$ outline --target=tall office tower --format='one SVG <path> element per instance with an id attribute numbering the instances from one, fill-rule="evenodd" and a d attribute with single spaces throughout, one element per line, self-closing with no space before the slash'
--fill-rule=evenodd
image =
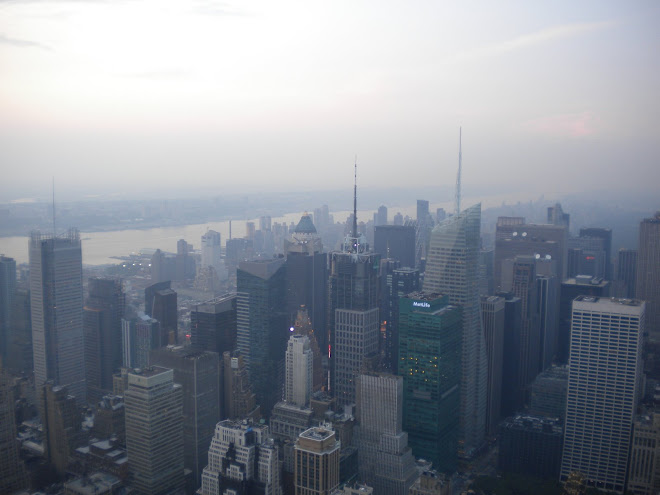
<path id="1" fill-rule="evenodd" d="M 415 266 L 421 267 L 422 260 L 428 259 L 428 254 L 430 234 L 433 227 L 433 222 L 429 212 L 429 202 L 426 200 L 417 200 L 416 234 L 415 259 Z"/>
<path id="2" fill-rule="evenodd" d="M 464 340 L 462 328 L 463 320 L 461 308 L 450 304 L 450 297 L 438 294 L 414 293 L 400 298 L 399 329 L 399 375 L 403 376 L 404 396 L 404 430 L 408 432 L 411 446 L 415 455 L 431 461 L 436 468 L 445 472 L 454 472 L 457 464 L 459 412 L 460 408 L 460 390 L 462 371 L 461 361 L 462 357 L 461 347 Z"/>
<path id="3" fill-rule="evenodd" d="M 14 259 L 0 255 L 0 358 L 4 364 L 7 360 L 9 345 L 11 339 L 10 332 L 12 325 L 12 314 L 13 302 L 16 291 L 16 263 Z"/>
<path id="4" fill-rule="evenodd" d="M 155 319 L 141 313 L 134 319 L 130 320 L 122 319 L 122 331 L 123 365 L 126 367 L 141 368 L 149 366 L 150 350 L 161 347 L 161 332 L 160 323 Z"/>
<path id="5" fill-rule="evenodd" d="M 572 310 L 572 303 L 575 298 L 582 295 L 601 297 L 608 297 L 610 294 L 610 285 L 609 281 L 594 278 L 590 276 L 580 276 L 563 281 L 561 285 L 561 290 L 559 310 L 559 319 L 557 345 L 557 360 L 561 363 L 567 363 L 569 356 L 569 348 Z"/>
<path id="6" fill-rule="evenodd" d="M 55 385 L 66 386 L 80 404 L 85 404 L 85 376 L 84 359 L 81 359 L 80 352 L 83 341 L 83 301 L 82 278 L 82 259 L 80 238 L 77 230 L 71 229 L 65 234 L 57 236 L 47 236 L 33 231 L 29 243 L 31 310 L 35 383 L 35 389 L 41 391 L 46 380 L 52 380 Z"/>
<path id="7" fill-rule="evenodd" d="M 171 281 L 176 279 L 176 255 L 171 253 L 167 253 L 157 249 L 151 257 L 151 281 L 155 283 Z"/>
<path id="8" fill-rule="evenodd" d="M 208 450 L 216 425 L 220 418 L 219 398 L 220 367 L 218 353 L 194 350 L 189 347 L 173 346 L 168 346 L 151 351 L 151 365 L 172 369 L 174 373 L 174 382 L 182 386 L 183 404 L 183 428 L 184 468 L 192 470 L 195 481 L 196 488 L 199 487 L 202 471 L 207 463 Z"/>
<path id="9" fill-rule="evenodd" d="M 113 373 L 122 366 L 122 320 L 126 303 L 121 280 L 97 278 L 90 278 L 88 286 L 89 295 L 83 311 L 84 353 L 88 402 L 94 404 L 113 389 Z"/>
<path id="10" fill-rule="evenodd" d="M 495 287 L 494 272 L 494 249 L 481 249 L 479 255 L 479 292 L 482 296 L 494 294 Z"/>
<path id="11" fill-rule="evenodd" d="M 82 418 L 74 397 L 68 394 L 67 387 L 55 386 L 49 381 L 42 386 L 41 403 L 41 410 L 43 414 L 42 420 L 44 435 L 45 456 L 49 463 L 55 468 L 60 476 L 66 472 L 69 461 L 69 457 L 82 441 L 81 432 Z"/>
<path id="12" fill-rule="evenodd" d="M 523 217 L 499 217 L 497 222 L 496 229 L 494 260 L 494 278 L 496 291 L 502 291 L 502 264 L 503 260 L 512 259 L 519 255 L 532 255 L 541 259 L 555 260 L 557 262 L 555 275 L 563 281 L 566 277 L 567 270 L 568 244 L 568 231 L 565 226 L 557 225 L 549 225 L 527 224 Z"/>
<path id="13" fill-rule="evenodd" d="M 566 398 L 568 383 L 568 368 L 565 364 L 560 366 L 552 366 L 539 374 L 530 387 L 530 403 L 529 412 L 531 415 L 556 418 L 560 418 L 563 422 L 566 410 Z"/>
<path id="14" fill-rule="evenodd" d="M 417 209 L 416 218 L 418 222 L 426 221 L 429 215 L 429 200 L 423 200 L 417 199 Z"/>
<path id="15" fill-rule="evenodd" d="M 359 471 L 359 478 L 374 488 L 377 493 L 385 493 L 395 495 L 407 495 L 409 488 L 418 476 L 412 451 L 408 444 L 408 434 L 402 430 L 403 418 L 403 377 L 382 373 L 368 372 L 357 375 L 357 422 L 354 444 L 358 447 Z"/>
<path id="16" fill-rule="evenodd" d="M 260 230 L 265 231 L 270 231 L 272 228 L 272 218 L 269 216 L 261 216 L 259 219 L 259 226 Z"/>
<path id="17" fill-rule="evenodd" d="M 387 225 L 388 221 L 388 211 L 386 206 L 382 205 L 378 208 L 377 212 L 374 215 L 374 226 L 376 226 Z"/>
<path id="18" fill-rule="evenodd" d="M 439 223 L 443 221 L 447 218 L 447 214 L 444 208 L 437 208 L 436 213 L 436 223 Z"/>
<path id="19" fill-rule="evenodd" d="M 463 456 L 471 456 L 484 443 L 487 403 L 487 349 L 481 319 L 479 300 L 478 259 L 480 238 L 481 206 L 478 204 L 463 211 L 435 227 L 432 232 L 424 282 L 424 292 L 448 295 L 450 304 L 462 306 L 462 349 L 461 401 L 460 450 Z"/>
<path id="20" fill-rule="evenodd" d="M 254 423 L 246 420 L 241 422 L 226 420 L 217 423 L 208 456 L 209 462 L 202 475 L 202 487 L 197 493 L 201 495 L 235 494 L 240 495 L 282 495 L 277 448 L 268 434 L 268 426 Z"/>
<path id="21" fill-rule="evenodd" d="M 105 395 L 97 404 L 94 413 L 94 423 L 90 432 L 92 436 L 102 439 L 108 439 L 114 437 L 119 445 L 125 446 L 126 437 L 125 430 L 125 413 L 123 396 L 115 395 Z"/>
<path id="22" fill-rule="evenodd" d="M 404 224 L 404 219 L 403 215 L 399 212 L 398 212 L 394 215 L 393 220 L 393 225 L 403 226 Z"/>
<path id="23" fill-rule="evenodd" d="M 196 349 L 216 352 L 221 356 L 228 351 L 232 351 L 236 348 L 237 330 L 237 294 L 229 294 L 193 307 L 191 311 L 191 345 Z"/>
<path id="24" fill-rule="evenodd" d="M 635 298 L 636 282 L 637 256 L 637 250 L 623 249 L 619 250 L 616 261 L 616 272 L 613 285 L 613 293 L 616 284 L 616 292 L 613 296 L 625 298 Z"/>
<path id="25" fill-rule="evenodd" d="M 326 326 L 327 288 L 327 254 L 323 252 L 323 245 L 310 216 L 306 214 L 301 217 L 289 240 L 284 240 L 284 250 L 286 255 L 287 291 L 287 303 L 288 323 L 292 325 L 297 316 L 298 311 L 302 305 L 306 307 L 320 347 L 327 356 L 328 338 L 328 332 Z"/>
<path id="26" fill-rule="evenodd" d="M 174 370 L 155 367 L 128 372 L 128 387 L 125 393 L 125 413 L 126 435 L 130 485 L 139 493 L 148 495 L 175 494 L 184 488 L 184 468 L 182 386 L 173 382 Z"/>
<path id="27" fill-rule="evenodd" d="M 291 335 L 287 344 L 286 357 L 285 394 L 285 401 L 302 407 L 308 406 L 311 398 L 313 373 L 313 355 L 308 337 L 301 335 L 296 335 Z"/>
<path id="28" fill-rule="evenodd" d="M 570 214 L 564 213 L 560 204 L 556 203 L 555 205 L 547 208 L 547 223 L 553 225 L 561 226 L 565 227 L 568 232 L 570 225 Z"/>
<path id="29" fill-rule="evenodd" d="M 646 317 L 647 319 L 646 326 L 650 339 L 656 341 L 660 339 L 660 211 L 654 217 L 645 219 L 640 223 L 636 283 L 636 298 L 647 301 Z"/>
<path id="30" fill-rule="evenodd" d="M 604 278 L 611 281 L 613 279 L 612 260 L 612 230 L 607 228 L 588 227 L 580 228 L 579 235 L 580 238 L 585 238 L 600 239 L 603 241 L 602 245 L 605 252 L 605 263 L 604 261 L 605 269 Z"/>
<path id="31" fill-rule="evenodd" d="M 496 296 L 481 296 L 481 309 L 487 348 L 488 366 L 488 380 L 487 397 L 486 430 L 487 435 L 491 436 L 495 434 L 500 419 L 502 380 L 503 373 L 504 345 L 505 303 L 504 298 Z"/>
<path id="32" fill-rule="evenodd" d="M 556 277 L 552 275 L 542 275 L 537 272 L 536 281 L 537 306 L 539 318 L 540 348 L 539 362 L 541 370 L 549 368 L 552 364 L 557 352 L 558 325 L 559 321 L 558 317 L 560 296 L 559 293 L 560 286 Z"/>
<path id="33" fill-rule="evenodd" d="M 415 229 L 411 226 L 389 225 L 379 225 L 375 227 L 374 242 L 374 251 L 380 254 L 382 258 L 386 258 L 395 259 L 399 261 L 402 267 L 415 267 Z"/>
<path id="34" fill-rule="evenodd" d="M 284 360 L 288 330 L 286 311 L 286 270 L 284 257 L 278 259 L 241 262 L 237 274 L 237 348 L 245 358 L 251 385 L 262 411 L 268 415 L 281 396 L 281 391 L 284 375 Z"/>
<path id="35" fill-rule="evenodd" d="M 610 281 L 612 278 L 607 278 L 608 270 L 607 258 L 608 254 L 606 240 L 598 237 L 579 236 L 581 237 L 569 237 L 568 242 L 567 274 L 568 278 L 580 275 L 590 275 L 599 278 L 605 278 Z"/>
<path id="36" fill-rule="evenodd" d="M 159 321 L 161 332 L 161 336 L 160 346 L 165 346 L 169 344 L 173 344 L 177 342 L 178 316 L 177 293 L 171 289 L 171 282 L 167 281 L 154 284 L 145 288 L 145 314 Z"/>
<path id="37" fill-rule="evenodd" d="M 313 358 L 312 385 L 312 392 L 318 391 L 327 386 L 327 378 L 324 373 L 322 361 L 322 354 L 306 308 L 300 308 L 293 326 L 296 335 L 305 335 L 309 340 Z"/>
<path id="38" fill-rule="evenodd" d="M 15 419 L 14 400 L 10 377 L 4 370 L 0 363 L 0 493 L 14 493 L 27 487 L 28 483 L 24 464 L 19 455 L 19 444 L 17 441 L 17 433 Z"/>
<path id="39" fill-rule="evenodd" d="M 248 373 L 243 356 L 237 351 L 231 352 L 227 351 L 223 353 L 223 369 L 222 378 L 223 382 L 222 391 L 223 395 L 221 416 L 230 419 L 237 420 L 245 418 L 252 418 L 256 420 L 260 418 L 260 409 L 256 402 L 256 395 L 251 391 Z"/>
<path id="40" fill-rule="evenodd" d="M 196 273 L 195 259 L 189 254 L 193 251 L 193 246 L 187 243 L 184 239 L 180 239 L 177 243 L 177 251 L 175 265 L 175 280 L 181 281 L 194 278 Z"/>
<path id="41" fill-rule="evenodd" d="M 526 415 L 518 415 L 504 420 L 499 428 L 499 443 L 498 469 L 504 472 L 530 476 L 537 478 L 556 480 L 559 474 L 561 462 L 563 435 L 562 422 L 556 418 L 550 418 Z"/>
<path id="42" fill-rule="evenodd" d="M 201 264 L 203 268 L 212 267 L 219 271 L 222 265 L 221 252 L 221 234 L 213 230 L 208 230 L 201 238 Z"/>
<path id="43" fill-rule="evenodd" d="M 660 413 L 654 411 L 647 415 L 640 415 L 635 418 L 633 427 L 630 458 L 627 483 L 627 493 L 650 495 L 657 493 L 660 488 Z"/>
<path id="44" fill-rule="evenodd" d="M 536 272 L 536 259 L 532 256 L 518 256 L 513 260 L 503 260 L 502 267 L 503 288 L 521 299 L 522 309 L 519 364 L 516 383 L 507 383 L 507 386 L 514 386 L 518 395 L 517 403 L 524 403 L 527 388 L 539 372 L 540 342 Z"/>
<path id="45" fill-rule="evenodd" d="M 339 473 L 340 443 L 333 430 L 325 427 L 313 427 L 300 434 L 295 444 L 295 469 L 294 473 L 295 481 L 295 495 L 329 495 L 339 484 Z"/>
<path id="46" fill-rule="evenodd" d="M 571 472 L 580 471 L 589 485 L 619 493 L 624 493 L 629 450 L 634 416 L 640 394 L 640 381 L 642 377 L 642 346 L 645 318 L 645 303 L 634 300 L 622 300 L 580 296 L 573 301 L 567 404 L 563 455 L 561 469 L 561 480 L 566 481 Z"/>
<path id="47" fill-rule="evenodd" d="M 399 366 L 399 299 L 403 296 L 413 292 L 417 292 L 421 289 L 419 269 L 411 268 L 397 268 L 387 275 L 386 286 L 385 293 L 383 297 L 384 313 L 380 318 L 385 321 L 384 367 L 392 373 L 397 374 Z"/>
<path id="48" fill-rule="evenodd" d="M 9 334 L 7 358 L 4 362 L 6 369 L 16 373 L 30 375 L 33 371 L 33 357 L 30 300 L 30 289 L 18 288 L 14 294 L 11 312 L 11 331 Z"/>
<path id="49" fill-rule="evenodd" d="M 501 293 L 497 294 L 505 299 L 505 315 L 503 349 L 503 353 L 506 358 L 503 363 L 502 372 L 501 406 L 500 417 L 507 417 L 522 409 L 523 404 L 519 402 L 520 398 L 517 392 L 517 388 L 509 385 L 516 383 L 520 365 L 519 363 L 521 350 L 522 302 L 520 298 L 515 296 L 511 293 Z"/>

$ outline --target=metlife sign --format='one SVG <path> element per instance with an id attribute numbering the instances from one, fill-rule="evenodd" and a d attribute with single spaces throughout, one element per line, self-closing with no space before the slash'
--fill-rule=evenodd
<path id="1" fill-rule="evenodd" d="M 413 307 L 428 308 L 432 307 L 431 306 L 429 302 L 423 301 L 413 301 L 412 304 Z"/>

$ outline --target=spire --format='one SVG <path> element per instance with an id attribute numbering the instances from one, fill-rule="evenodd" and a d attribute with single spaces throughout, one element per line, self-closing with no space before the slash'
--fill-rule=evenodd
<path id="1" fill-rule="evenodd" d="M 354 174 L 354 211 L 352 233 L 352 237 L 356 240 L 358 236 L 357 225 L 357 156 L 355 157 Z"/>
<path id="2" fill-rule="evenodd" d="M 456 215 L 460 214 L 461 192 L 461 184 L 462 162 L 462 127 L 459 127 L 459 157 L 458 170 L 456 184 L 455 210 Z"/>

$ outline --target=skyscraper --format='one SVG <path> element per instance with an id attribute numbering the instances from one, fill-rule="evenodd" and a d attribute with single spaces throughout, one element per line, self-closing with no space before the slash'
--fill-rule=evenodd
<path id="1" fill-rule="evenodd" d="M 637 250 L 623 249 L 619 250 L 616 261 L 616 271 L 615 278 L 616 292 L 614 296 L 618 297 L 635 298 L 637 262 Z"/>
<path id="2" fill-rule="evenodd" d="M 334 431 L 321 427 L 313 427 L 300 434 L 295 445 L 295 495 L 328 495 L 339 485 L 339 472 L 340 444 Z"/>
<path id="3" fill-rule="evenodd" d="M 568 388 L 563 455 L 561 469 L 561 480 L 565 481 L 572 472 L 580 471 L 589 485 L 619 493 L 624 492 L 633 420 L 639 397 L 642 366 L 641 356 L 646 303 L 634 300 L 621 300 L 588 296 L 580 296 L 573 301 L 570 350 Z"/>
<path id="4" fill-rule="evenodd" d="M 237 323 L 237 316 L 236 312 L 237 300 L 236 294 L 226 295 L 205 303 L 193 306 L 191 313 L 191 345 L 197 349 L 216 352 L 221 356 L 224 352 L 233 351 L 236 347 Z"/>
<path id="5" fill-rule="evenodd" d="M 16 290 L 16 263 L 14 259 L 0 255 L 0 357 L 4 363 L 6 363 L 11 336 L 10 335 L 10 329 L 12 325 L 12 310 L 14 297 Z"/>
<path id="6" fill-rule="evenodd" d="M 359 473 L 360 480 L 373 487 L 376 493 L 395 495 L 406 495 L 417 476 L 412 450 L 408 445 L 408 434 L 402 430 L 403 416 L 403 378 L 386 373 L 367 372 L 357 375 L 357 419 L 359 424 L 355 429 L 354 443 L 358 447 Z"/>
<path id="7" fill-rule="evenodd" d="M 27 487 L 28 483 L 24 464 L 19 455 L 19 444 L 17 440 L 17 433 L 15 420 L 14 401 L 10 378 L 5 372 L 0 363 L 0 493 L 13 493 Z"/>
<path id="8" fill-rule="evenodd" d="M 181 386 L 173 382 L 173 370 L 157 367 L 128 372 L 128 387 L 125 393 L 125 414 L 127 451 L 130 469 L 130 485 L 143 495 L 161 495 L 180 492 L 184 484 L 184 468 L 182 390 Z"/>
<path id="9" fill-rule="evenodd" d="M 286 271 L 284 258 L 277 259 L 241 262 L 237 271 L 237 348 L 245 358 L 251 385 L 263 412 L 268 415 L 277 401 L 282 397 L 281 388 L 284 376 L 284 360 L 288 330 L 286 314 Z"/>
<path id="10" fill-rule="evenodd" d="M 646 312 L 647 318 L 646 326 L 650 339 L 657 341 L 660 340 L 660 211 L 654 217 L 645 219 L 640 223 L 636 284 L 636 298 L 647 302 Z"/>
<path id="11" fill-rule="evenodd" d="M 605 269 L 604 276 L 606 279 L 611 281 L 613 279 L 612 260 L 612 230 L 607 228 L 589 227 L 580 228 L 579 235 L 582 238 L 586 238 L 601 239 L 605 257 L 604 263 Z"/>
<path id="12" fill-rule="evenodd" d="M 212 267 L 219 272 L 222 261 L 221 258 L 221 237 L 220 233 L 209 229 L 201 238 L 202 253 L 201 258 L 201 264 L 203 268 Z"/>
<path id="13" fill-rule="evenodd" d="M 159 346 L 165 346 L 169 344 L 173 344 L 177 343 L 178 319 L 177 293 L 171 289 L 171 281 L 155 283 L 145 289 L 145 314 L 159 321 L 160 325 L 160 341 Z"/>
<path id="14" fill-rule="evenodd" d="M 31 308 L 35 385 L 35 389 L 40 390 L 47 380 L 52 380 L 55 385 L 66 386 L 71 394 L 75 396 L 78 404 L 85 404 L 85 367 L 80 351 L 83 344 L 83 302 L 82 279 L 82 259 L 80 238 L 77 230 L 71 229 L 65 234 L 57 236 L 43 235 L 37 232 L 32 233 L 29 243 Z"/>
<path id="15" fill-rule="evenodd" d="M 488 369 L 487 428 L 487 435 L 494 435 L 500 418 L 502 379 L 503 374 L 505 306 L 504 298 L 496 296 L 485 296 L 481 295 L 481 307 L 488 357 Z M 508 388 L 513 384 L 507 383 Z"/>
<path id="16" fill-rule="evenodd" d="M 380 254 L 382 258 L 390 258 L 397 259 L 400 263 L 402 267 L 415 267 L 415 230 L 413 226 L 385 225 L 379 225 L 375 227 L 374 236 L 374 251 Z"/>
<path id="17" fill-rule="evenodd" d="M 125 299 L 121 281 L 113 279 L 91 278 L 88 285 L 89 295 L 84 308 L 83 315 L 84 340 L 85 344 L 84 352 L 86 373 L 87 397 L 89 403 L 95 403 L 112 390 L 113 382 L 113 373 L 122 366 L 122 319 L 124 315 Z"/>
<path id="18" fill-rule="evenodd" d="M 55 468 L 59 475 L 65 475 L 69 462 L 69 457 L 81 442 L 81 416 L 74 397 L 68 394 L 67 387 L 55 386 L 49 380 L 43 387 L 40 395 L 44 438 L 45 456 L 49 463 Z"/>
<path id="19" fill-rule="evenodd" d="M 220 419 L 219 406 L 219 392 L 220 370 L 219 358 L 216 352 L 198 351 L 188 347 L 176 346 L 168 346 L 151 351 L 151 365 L 172 369 L 174 373 L 174 382 L 182 386 L 183 408 L 183 430 L 184 468 L 192 470 L 196 488 L 199 487 L 202 471 L 207 464 L 207 454 L 216 423 Z"/>
<path id="20" fill-rule="evenodd" d="M 298 335 L 291 335 L 287 344 L 286 357 L 286 364 L 285 401 L 302 407 L 308 406 L 311 397 L 313 373 L 313 356 L 308 336 Z"/>
<path id="21" fill-rule="evenodd" d="M 461 366 L 463 337 L 462 326 L 463 321 L 461 307 L 449 304 L 449 296 L 437 294 L 413 293 L 400 298 L 399 331 L 399 373 L 403 378 L 403 428 L 408 434 L 414 455 L 431 461 L 438 470 L 453 474 L 457 465 L 459 423 Z"/>
<path id="22" fill-rule="evenodd" d="M 462 360 L 460 426 L 460 450 L 463 456 L 470 456 L 483 445 L 485 434 L 487 402 L 487 351 L 480 310 L 478 264 L 479 257 L 481 206 L 477 204 L 457 214 L 434 228 L 432 232 L 424 282 L 424 292 L 442 294 L 449 296 L 449 304 L 462 306 Z"/>
<path id="23" fill-rule="evenodd" d="M 225 417 L 233 420 L 240 420 L 249 417 L 257 419 L 260 417 L 260 409 L 256 402 L 256 397 L 250 387 L 249 378 L 244 359 L 242 355 L 237 351 L 231 352 L 227 351 L 223 353 L 223 371 L 222 376 L 223 382 L 222 391 L 223 397 L 222 404 L 221 417 Z"/>
<path id="24" fill-rule="evenodd" d="M 385 322 L 384 364 L 386 368 L 396 375 L 398 373 L 399 363 L 399 299 L 404 295 L 419 291 L 421 289 L 419 269 L 411 268 L 399 268 L 386 275 L 387 278 L 385 288 L 386 292 L 383 296 L 383 305 L 385 310 L 381 317 Z"/>

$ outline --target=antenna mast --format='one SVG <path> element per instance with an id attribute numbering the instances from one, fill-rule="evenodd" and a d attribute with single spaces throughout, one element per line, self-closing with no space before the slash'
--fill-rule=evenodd
<path id="1" fill-rule="evenodd" d="M 355 157 L 354 174 L 354 211 L 352 235 L 353 239 L 357 239 L 358 235 L 357 226 L 357 156 Z"/>
<path id="2" fill-rule="evenodd" d="M 456 215 L 460 214 L 461 198 L 461 184 L 462 162 L 462 127 L 459 127 L 459 157 L 458 170 L 456 184 L 455 210 Z"/>

